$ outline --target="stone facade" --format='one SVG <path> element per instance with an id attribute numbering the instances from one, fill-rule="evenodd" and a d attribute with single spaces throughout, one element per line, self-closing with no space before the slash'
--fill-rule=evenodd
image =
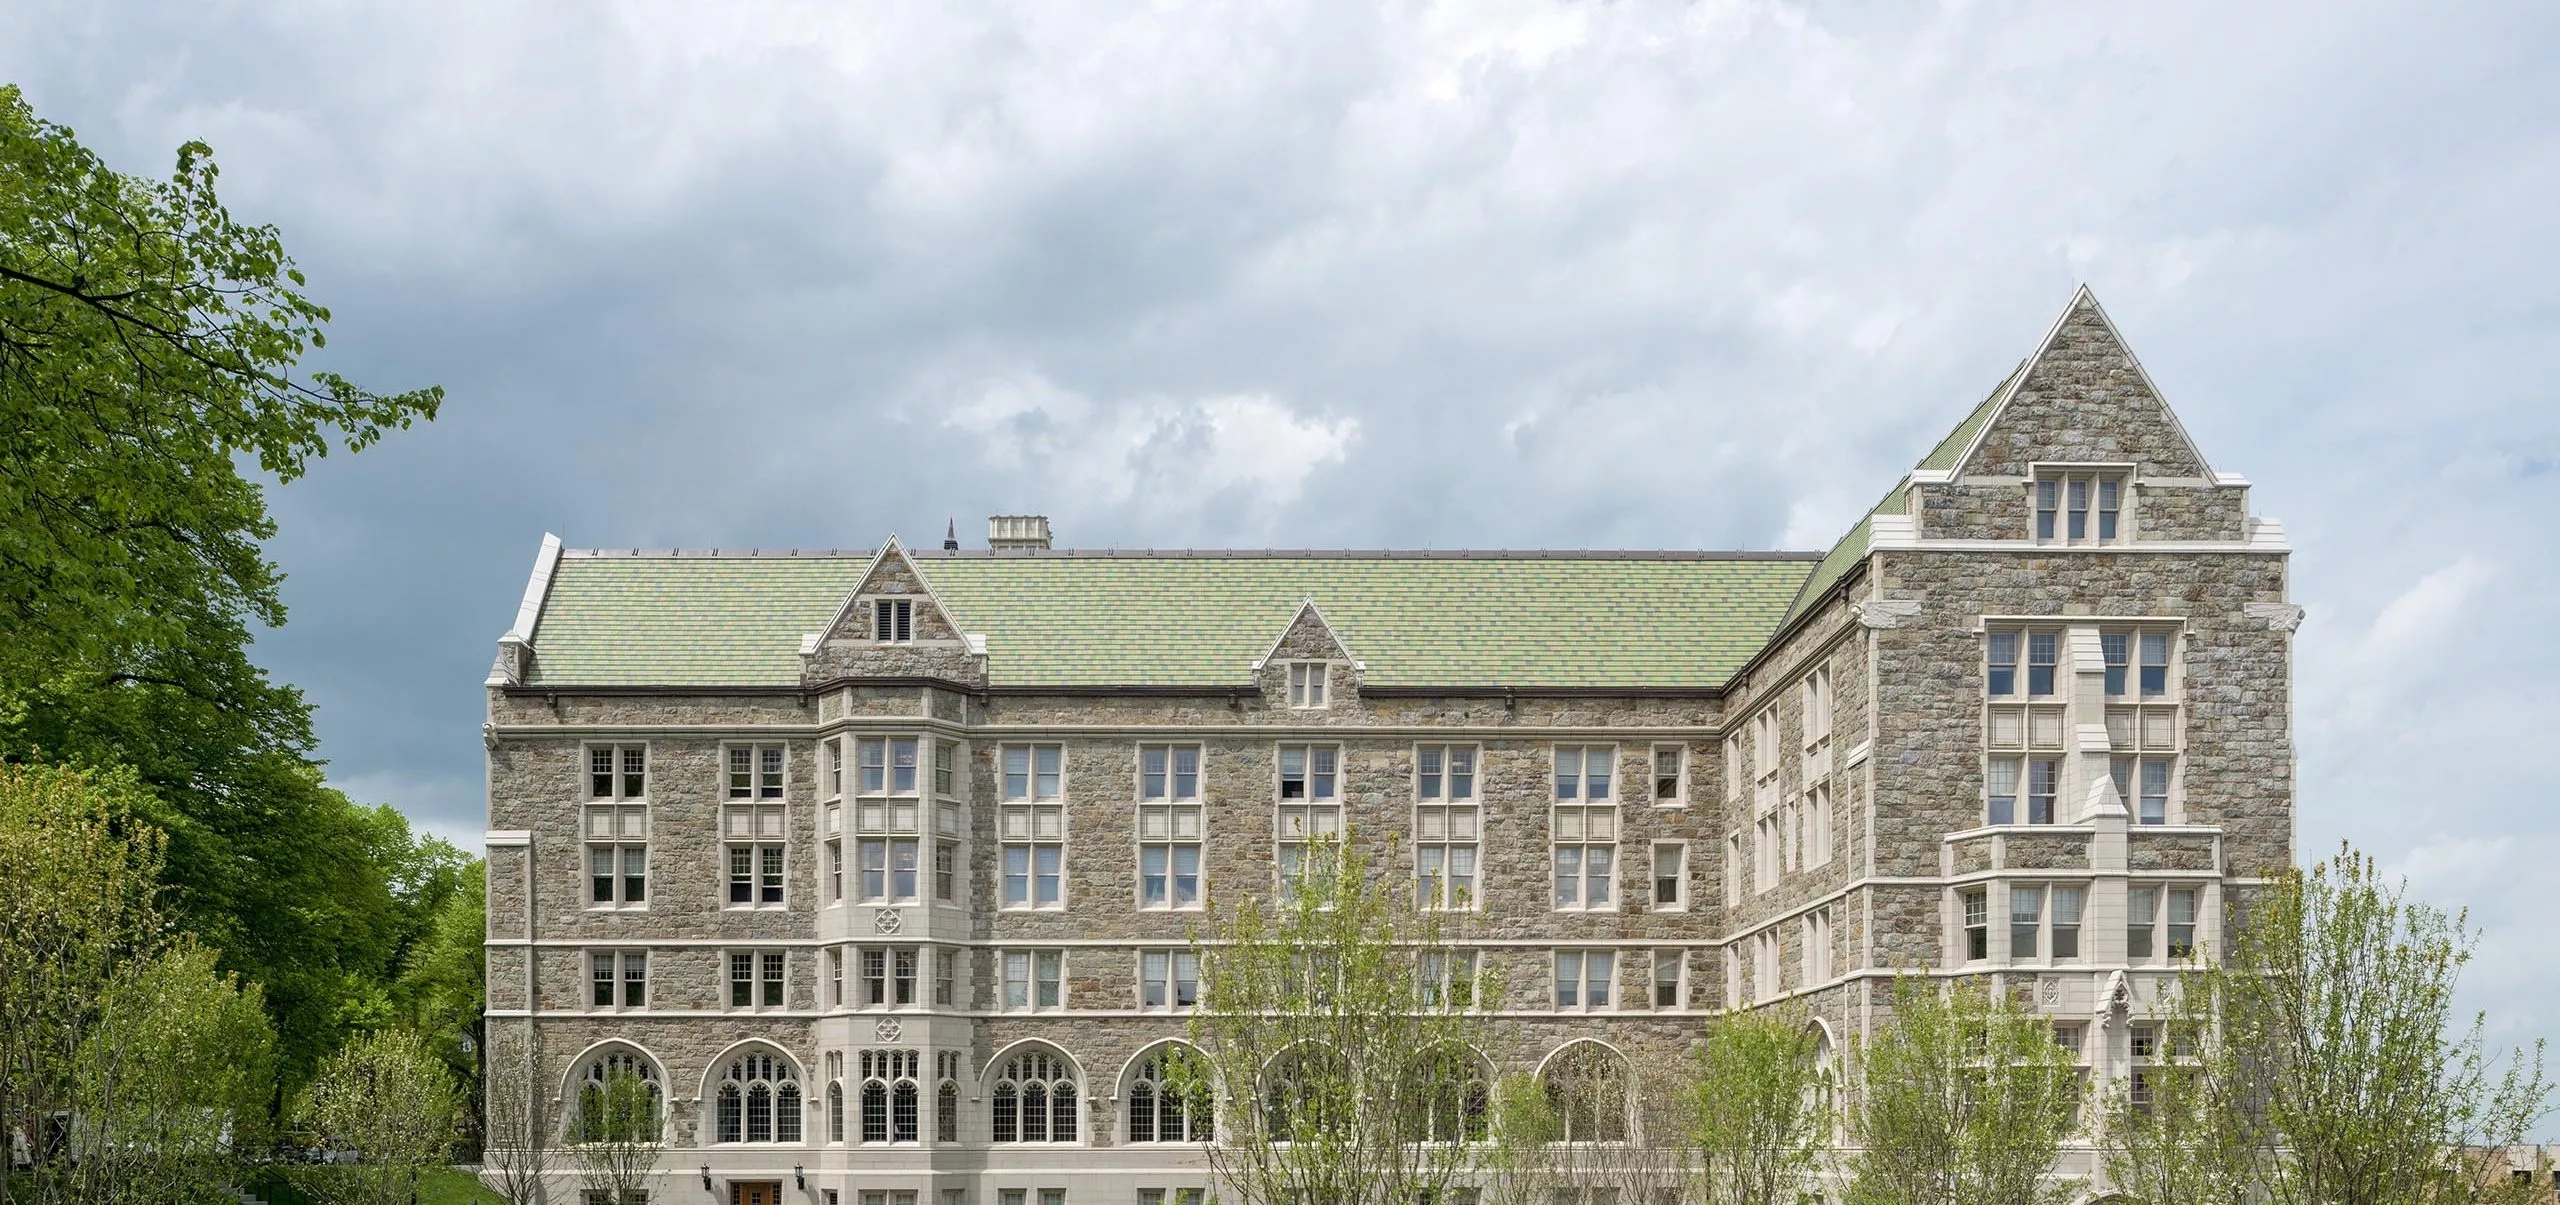
<path id="1" fill-rule="evenodd" d="M 2210 469 L 2085 293 L 1988 415 L 1957 466 L 1906 481 L 1907 529 L 1862 548 L 1847 574 L 1802 598 L 1739 671 L 1679 688 L 1516 689 L 1504 681 L 1374 689 L 1364 659 L 1393 655 L 1308 602 L 1229 683 L 1176 688 L 993 686 L 1007 634 L 976 632 L 934 594 L 932 557 L 885 544 L 825 629 L 802 639 L 800 681 L 652 688 L 491 679 L 488 716 L 490 1025 L 530 1028 L 561 1101 L 601 1052 L 637 1054 L 665 1089 L 674 1138 L 656 1200 L 728 1200 L 734 1186 L 774 1182 L 788 1201 L 854 1203 L 867 1191 L 916 1194 L 911 1205 L 995 1205 L 1004 1189 L 1066 1188 L 1075 1201 L 1129 1205 L 1138 1189 L 1205 1186 L 1198 1147 L 1127 1141 L 1128 1083 L 1149 1049 L 1183 1034 L 1184 1017 L 1141 999 L 1141 955 L 1187 949 L 1209 914 L 1148 904 L 1139 881 L 1141 747 L 1172 743 L 1198 749 L 1201 893 L 1209 900 L 1276 889 L 1283 758 L 1333 750 L 1341 826 L 1400 882 L 1414 882 L 1417 760 L 1424 745 L 1475 751 L 1482 825 L 1479 893 L 1452 928 L 1500 980 L 1479 1047 L 1502 1070 L 1529 1070 L 1568 1042 L 1598 1038 L 1634 1059 L 1677 1057 L 1727 1007 L 1799 1007 L 1842 1052 L 1887 1017 L 1897 976 L 1980 976 L 2087 1026 L 2093 1076 L 2125 1069 L 2128 1011 L 2107 1006 L 2107 983 L 2123 972 L 2137 1004 L 2151 999 L 2166 959 L 2135 955 L 2128 901 L 2194 891 L 2196 939 L 2208 952 L 2241 894 L 2292 860 L 2291 638 L 2282 539 L 2247 515 L 2245 486 Z M 2056 814 L 2033 823 L 1988 823 L 1987 631 L 2050 632 L 2061 647 L 2049 706 L 2071 725 L 2047 757 L 2058 777 Z M 2166 633 L 2175 658 L 2155 708 L 2175 725 L 2166 812 L 2151 824 L 2115 787 L 2101 639 L 2131 630 Z M 1558 750 L 1609 758 L 1617 856 L 1609 905 L 1566 909 L 1554 903 Z M 865 740 L 914 751 L 914 898 L 866 901 L 858 855 Z M 590 777 L 597 749 L 644 751 L 645 835 L 615 839 L 646 852 L 646 900 L 595 902 L 599 814 Z M 989 1120 L 994 1077 L 1025 1050 L 1058 1056 L 1078 1084 L 1080 1121 L 1068 1142 L 997 1142 Z M 2057 548 L 2034 540 L 2034 482 L 2056 464 L 2123 473 L 2126 534 L 2112 542 Z M 798 1140 L 721 1141 L 716 1096 L 742 1052 L 775 1055 L 799 1086 Z M 916 1142 L 863 1142 L 856 1113 L 860 1054 L 916 1051 L 923 1113 Z M 2081 892 L 2078 956 L 2011 950 L 2012 902 L 2058 885 Z M 1617 952 L 1612 1008 L 1559 1011 L 1551 971 L 1558 948 Z M 1054 826 L 1007 807 L 1007 749 L 1055 757 Z M 594 1004 L 600 954 L 647 956 L 645 1004 Z M 1056 956 L 1057 997 L 1008 1008 L 1006 953 Z M 909 1003 L 868 1003 L 865 952 L 920 957 Z M 1653 853 L 1684 848 L 1677 904 L 1656 907 Z M 1686 961 L 1675 1004 L 1654 1006 L 1655 952 Z M 934 1104 L 952 1057 L 957 1138 L 940 1139 Z M 1324 705 L 1293 706 L 1292 666 L 1317 666 Z M 1686 759 L 1672 799 L 1655 798 L 1656 750 Z M 1981 893 L 1988 957 L 1970 958 L 1966 903 Z M 779 748 L 780 785 L 731 774 Z M 841 1141 L 830 1134 L 829 1083 L 848 1093 Z M 876 606 L 903 606 L 905 629 L 881 641 Z M 934 854 L 950 846 L 951 898 L 940 899 Z M 766 856 L 779 857 L 780 899 L 766 899 Z M 1034 880 L 1054 849 L 1056 898 Z M 780 997 L 764 999 L 766 966 L 781 966 Z M 541 629 L 509 637 L 540 657 Z"/>

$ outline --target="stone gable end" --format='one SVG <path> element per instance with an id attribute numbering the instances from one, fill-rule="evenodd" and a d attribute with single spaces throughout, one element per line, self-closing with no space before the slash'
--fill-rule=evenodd
<path id="1" fill-rule="evenodd" d="M 2023 378 L 1958 471 L 1961 477 L 2024 478 L 2036 462 L 2133 463 L 2137 478 L 2206 478 L 2210 470 L 2163 400 L 2153 390 L 2128 347 L 2091 295 L 2084 290 L 2028 365 Z"/>

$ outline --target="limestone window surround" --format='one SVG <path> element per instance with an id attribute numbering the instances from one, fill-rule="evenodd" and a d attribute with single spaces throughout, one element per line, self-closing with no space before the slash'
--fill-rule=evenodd
<path id="1" fill-rule="evenodd" d="M 1483 821 L 1479 788 L 1480 748 L 1473 744 L 1422 744 L 1414 748 L 1414 838 L 1417 905 L 1426 909 L 1479 910 L 1483 891 L 1480 879 Z"/>

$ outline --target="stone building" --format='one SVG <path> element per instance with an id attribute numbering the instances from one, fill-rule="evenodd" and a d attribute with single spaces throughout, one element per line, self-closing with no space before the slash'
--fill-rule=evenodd
<path id="1" fill-rule="evenodd" d="M 1304 835 L 1346 831 L 1386 849 L 1421 901 L 1465 905 L 1467 941 L 1505 989 L 1482 1023 L 1487 1070 L 1537 1070 L 1569 1046 L 1602 1061 L 1682 1048 L 1718 1011 L 1799 1001 L 1835 1049 L 1877 1022 L 1897 972 L 1992 977 L 2051 1012 L 2096 1081 L 2127 1074 L 2148 1054 L 2142 1014 L 2168 961 L 2220 935 L 2228 897 L 2289 864 L 2294 830 L 2286 544 L 2276 522 L 2250 516 L 2246 481 L 2210 466 L 2085 290 L 2026 359 L 1827 553 L 1053 550 L 1044 519 L 996 519 L 988 549 L 573 551 L 546 537 L 488 683 L 489 1026 L 532 1029 L 557 1101 L 617 1064 L 663 1086 L 672 1142 L 654 1200 L 934 1205 L 1185 1205 L 1207 1180 L 1198 1146 L 1149 1085 L 1157 1054 L 1182 1033 L 1203 895 L 1273 889 Z"/>

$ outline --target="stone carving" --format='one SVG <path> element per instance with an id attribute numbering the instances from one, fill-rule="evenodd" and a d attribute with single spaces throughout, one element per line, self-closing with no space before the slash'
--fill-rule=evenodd
<path id="1" fill-rule="evenodd" d="M 2244 605 L 2244 613 L 2250 618 L 2264 620 L 2269 630 L 2291 633 L 2297 630 L 2305 617 L 2305 610 L 2299 604 L 2252 602 Z"/>
<path id="2" fill-rule="evenodd" d="M 902 1022 L 894 1017 L 882 1017 L 875 1024 L 875 1039 L 883 1043 L 890 1043 L 898 1041 L 902 1034 Z"/>
<path id="3" fill-rule="evenodd" d="M 895 934 L 901 931 L 902 923 L 902 914 L 895 908 L 881 908 L 874 913 L 874 926 L 876 931 L 883 934 Z"/>
<path id="4" fill-rule="evenodd" d="M 2038 985 L 2039 1001 L 2042 1007 L 2049 1009 L 2059 1006 L 2062 982 L 2056 977 L 2046 976 L 2040 978 Z"/>
<path id="5" fill-rule="evenodd" d="M 2106 985 L 2099 995 L 2095 1015 L 2102 1019 L 2112 1019 L 2120 1017 L 2128 1013 L 2133 1003 L 2132 988 L 2124 971 L 2120 969 L 2111 973 Z"/>
<path id="6" fill-rule="evenodd" d="M 1903 619 L 1919 616 L 1923 605 L 1918 600 L 1882 599 L 1868 599 L 1856 604 L 1860 625 L 1870 629 L 1891 629 L 1899 627 Z"/>

